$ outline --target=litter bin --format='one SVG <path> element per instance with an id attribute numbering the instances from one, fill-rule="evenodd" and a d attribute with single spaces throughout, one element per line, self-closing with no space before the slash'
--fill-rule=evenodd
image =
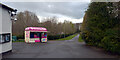
<path id="1" fill-rule="evenodd" d="M 16 36 L 12 36 L 12 40 L 15 41 L 17 40 L 17 37 Z"/>

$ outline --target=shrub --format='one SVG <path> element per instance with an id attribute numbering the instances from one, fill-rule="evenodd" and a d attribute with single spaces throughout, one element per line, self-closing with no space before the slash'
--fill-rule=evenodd
<path id="1" fill-rule="evenodd" d="M 18 35 L 17 37 L 17 41 L 19 39 L 24 39 L 24 35 Z"/>
<path id="2" fill-rule="evenodd" d="M 67 37 L 74 34 L 74 33 L 70 34 L 67 34 L 63 35 L 65 34 L 57 35 L 49 35 L 47 36 L 48 40 L 55 40 L 60 39 L 66 37 Z"/>
<path id="3" fill-rule="evenodd" d="M 102 39 L 102 43 L 103 47 L 104 48 L 108 51 L 112 51 L 111 52 L 120 54 L 120 43 L 118 39 L 118 37 L 112 36 L 106 36 Z"/>
<path id="4" fill-rule="evenodd" d="M 105 34 L 106 36 L 101 40 L 103 47 L 104 48 L 108 51 L 112 51 L 111 52 L 120 54 L 120 38 L 118 34 L 118 30 L 110 29 L 106 31 Z"/>

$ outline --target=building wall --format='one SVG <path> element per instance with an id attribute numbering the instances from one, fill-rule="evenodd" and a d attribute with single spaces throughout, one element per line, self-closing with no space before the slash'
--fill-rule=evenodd
<path id="1" fill-rule="evenodd" d="M 2 9 L 0 5 L 0 34 L 2 34 Z"/>
<path id="2" fill-rule="evenodd" d="M 12 37 L 12 22 L 10 18 L 10 14 L 8 13 L 8 10 L 5 9 L 0 7 L 0 17 L 1 17 L 1 14 L 2 14 L 2 18 L 0 18 L 0 24 L 2 25 L 0 27 L 1 30 L 0 30 L 0 34 L 3 34 L 3 33 L 10 33 L 11 34 L 11 37 Z M 12 38 L 11 38 L 11 41 L 10 42 L 4 43 L 3 44 L 0 44 L 0 54 L 1 52 L 5 52 L 8 51 L 12 49 Z M 1 51 L 1 50 L 3 50 Z M 2 49 L 1 49 L 2 48 Z"/>
<path id="3" fill-rule="evenodd" d="M 75 26 L 77 30 L 80 30 L 82 23 L 76 23 Z"/>
<path id="4" fill-rule="evenodd" d="M 0 34 L 2 34 L 2 10 L 0 5 Z M 0 54 L 2 51 L 2 45 L 0 43 Z"/>

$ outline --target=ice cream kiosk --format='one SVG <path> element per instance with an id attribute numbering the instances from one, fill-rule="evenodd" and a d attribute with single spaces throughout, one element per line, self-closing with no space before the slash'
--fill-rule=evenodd
<path id="1" fill-rule="evenodd" d="M 47 42 L 47 29 L 42 27 L 29 27 L 25 28 L 25 42 L 28 43 L 41 42 Z"/>

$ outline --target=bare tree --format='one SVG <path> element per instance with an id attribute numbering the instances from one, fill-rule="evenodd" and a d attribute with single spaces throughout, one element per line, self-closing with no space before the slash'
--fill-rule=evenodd
<path id="1" fill-rule="evenodd" d="M 13 35 L 18 35 L 16 36 L 20 35 L 23 35 L 24 33 L 25 28 L 29 26 L 39 26 L 39 20 L 37 16 L 33 13 L 28 11 L 23 11 L 25 12 L 20 12 L 17 14 L 17 18 L 18 20 L 14 23 L 12 24 L 13 28 Z"/>

